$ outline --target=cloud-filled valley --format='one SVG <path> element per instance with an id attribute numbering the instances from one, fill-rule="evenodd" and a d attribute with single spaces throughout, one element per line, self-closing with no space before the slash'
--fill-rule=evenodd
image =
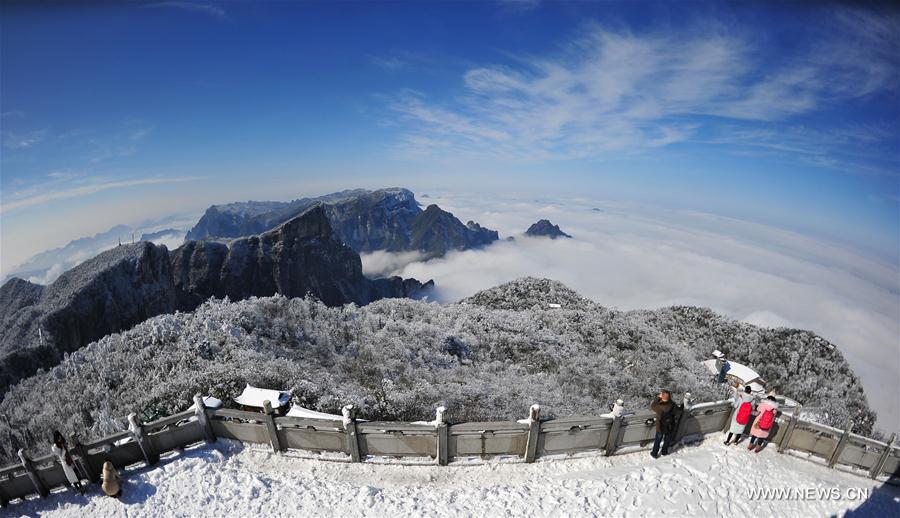
<path id="1" fill-rule="evenodd" d="M 487 199 L 473 195 L 430 194 L 428 202 L 437 204 L 464 220 L 473 219 L 486 226 L 500 231 L 501 238 L 514 235 L 515 241 L 499 241 L 484 249 L 450 253 L 444 258 L 419 263 L 415 254 L 367 254 L 362 257 L 366 272 L 436 280 L 439 301 L 454 301 L 491 286 L 526 275 L 554 278 L 601 304 L 627 309 L 682 305 L 706 306 L 738 320 L 769 327 L 794 327 L 812 330 L 838 345 L 863 382 L 882 429 L 896 429 L 900 417 L 891 389 L 900 375 L 897 268 L 886 261 L 829 242 L 772 227 L 708 214 L 586 200 L 547 200 L 509 197 Z M 542 218 L 550 219 L 575 239 L 528 238 L 522 235 L 529 225 Z"/>

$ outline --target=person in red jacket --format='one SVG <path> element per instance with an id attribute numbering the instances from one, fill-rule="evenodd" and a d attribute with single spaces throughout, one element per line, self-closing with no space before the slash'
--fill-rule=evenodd
<path id="1" fill-rule="evenodd" d="M 751 427 L 750 432 L 751 436 L 748 450 L 755 450 L 757 454 L 764 448 L 775 425 L 775 421 L 779 405 L 773 393 L 770 393 L 765 400 L 763 400 L 758 404 L 757 409 L 758 414 Z"/>

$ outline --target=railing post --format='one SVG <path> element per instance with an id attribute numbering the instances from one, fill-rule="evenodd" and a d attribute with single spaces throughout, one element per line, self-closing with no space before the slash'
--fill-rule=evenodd
<path id="1" fill-rule="evenodd" d="M 203 431 L 205 442 L 210 443 L 215 442 L 217 438 L 213 429 L 211 422 L 207 413 L 205 404 L 201 394 L 197 393 L 194 397 L 194 408 L 197 421 Z"/>
<path id="2" fill-rule="evenodd" d="M 437 456 L 438 464 L 442 466 L 448 465 L 449 457 L 449 428 L 446 419 L 445 413 L 446 409 L 442 405 L 436 408 L 436 415 L 435 419 L 436 427 Z"/>
<path id="3" fill-rule="evenodd" d="M 348 446 L 348 453 L 350 454 L 352 462 L 361 462 L 361 457 L 358 439 L 358 435 L 355 414 L 355 409 L 353 405 L 346 405 L 342 408 L 343 424 L 347 434 Z"/>
<path id="4" fill-rule="evenodd" d="M 49 490 L 41 479 L 36 470 L 33 463 L 25 454 L 23 449 L 18 449 L 18 455 L 23 467 L 35 488 L 36 491 L 41 498 L 46 498 L 49 494 Z"/>
<path id="5" fill-rule="evenodd" d="M 283 451 L 280 442 L 277 431 L 277 426 L 274 420 L 274 414 L 270 400 L 263 400 L 263 408 L 265 415 L 264 419 L 270 441 L 273 451 L 277 453 Z"/>
<path id="6" fill-rule="evenodd" d="M 93 467 L 87 454 L 87 450 L 81 442 L 79 437 L 74 434 L 71 437 L 73 445 L 73 449 L 78 457 L 81 468 L 86 478 L 92 483 L 98 483 L 100 480 L 100 475 L 99 471 L 93 469 Z"/>
<path id="7" fill-rule="evenodd" d="M 852 425 L 849 419 L 848 420 L 847 425 L 838 442 L 833 453 L 830 457 L 828 463 L 828 468 L 833 468 L 838 461 L 849 440 L 849 436 L 852 431 Z"/>
<path id="8" fill-rule="evenodd" d="M 149 466 L 155 465 L 159 460 L 159 455 L 155 450 L 149 438 L 145 432 L 142 424 L 138 421 L 135 413 L 128 414 L 129 429 L 140 448 L 145 459 L 146 464 Z"/>
<path id="9" fill-rule="evenodd" d="M 530 408 L 528 422 L 529 427 L 524 458 L 526 463 L 533 463 L 536 457 L 540 431 L 540 405 L 534 403 Z"/>
<path id="10" fill-rule="evenodd" d="M 672 440 L 673 445 L 678 443 L 683 437 L 687 421 L 691 414 L 691 395 L 689 392 L 685 392 L 683 396 L 683 411 L 677 424 L 675 436 Z"/>
<path id="11" fill-rule="evenodd" d="M 618 437 L 620 432 L 621 427 L 624 421 L 624 416 L 620 415 L 613 418 L 613 419 L 605 447 L 605 456 L 609 456 L 613 455 L 617 448 Z"/>
<path id="12" fill-rule="evenodd" d="M 8 505 L 9 501 L 9 499 L 5 492 L 2 489 L 2 487 L 0 487 L 0 508 L 4 508 Z"/>
<path id="13" fill-rule="evenodd" d="M 725 413 L 724 416 L 722 425 L 721 430 L 722 433 L 726 433 L 730 428 L 732 416 L 736 409 L 732 409 L 731 411 Z"/>
<path id="14" fill-rule="evenodd" d="M 791 437 L 800 419 L 800 412 L 803 406 L 798 406 L 797 408 L 791 416 L 788 426 L 778 445 L 777 451 L 780 453 L 784 453 L 789 448 Z"/>
<path id="15" fill-rule="evenodd" d="M 870 478 L 875 479 L 880 475 L 889 456 L 894 442 L 896 438 L 896 433 L 893 433 L 887 443 L 887 445 L 882 453 L 879 458 L 871 469 L 869 474 Z"/>

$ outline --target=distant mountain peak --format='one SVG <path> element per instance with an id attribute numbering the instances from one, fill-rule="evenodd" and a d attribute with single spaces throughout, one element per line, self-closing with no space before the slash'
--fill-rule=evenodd
<path id="1" fill-rule="evenodd" d="M 210 207 L 186 237 L 187 240 L 223 240 L 261 234 L 293 218 L 318 203 L 323 204 L 335 236 L 358 253 L 378 251 L 398 252 L 415 250 L 424 253 L 426 258 L 437 257 L 455 249 L 463 250 L 488 244 L 498 239 L 497 233 L 474 222 L 464 225 L 452 214 L 433 204 L 423 209 L 412 191 L 400 186 L 374 190 L 358 189 L 346 190 L 314 198 L 302 198 L 288 202 L 240 202 Z"/>

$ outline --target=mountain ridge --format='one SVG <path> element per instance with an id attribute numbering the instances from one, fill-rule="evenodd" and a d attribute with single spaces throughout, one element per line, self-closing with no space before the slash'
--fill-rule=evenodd
<path id="1" fill-rule="evenodd" d="M 324 203 L 328 217 L 338 238 L 357 252 L 363 253 L 381 250 L 389 252 L 418 251 L 424 260 L 445 255 L 449 250 L 462 250 L 483 246 L 499 239 L 497 232 L 484 228 L 472 221 L 465 225 L 452 214 L 432 204 L 423 210 L 411 191 L 400 186 L 369 191 L 364 189 L 346 190 L 318 197 L 297 199 L 290 202 L 241 202 L 211 206 L 187 235 L 188 240 L 228 240 L 264 232 L 273 228 L 317 203 Z"/>
<path id="2" fill-rule="evenodd" d="M 159 314 L 193 310 L 209 297 L 228 297 L 234 300 L 255 296 L 269 296 L 280 293 L 293 297 L 315 296 L 331 307 L 351 302 L 362 305 L 384 297 L 425 296 L 434 284 L 399 278 L 369 279 L 363 275 L 359 255 L 335 238 L 323 206 L 319 204 L 262 235 L 236 240 L 231 244 L 189 242 L 170 253 L 165 246 L 146 242 L 123 245 L 106 251 L 66 272 L 49 286 L 40 286 L 18 278 L 11 279 L 0 287 L 0 395 L 12 383 L 59 362 L 63 356 L 109 334 L 121 331 Z"/>

